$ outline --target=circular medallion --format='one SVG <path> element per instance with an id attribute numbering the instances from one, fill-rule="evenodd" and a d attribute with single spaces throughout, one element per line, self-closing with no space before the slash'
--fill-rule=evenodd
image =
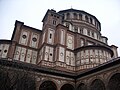
<path id="1" fill-rule="evenodd" d="M 22 57 L 23 56 L 26 54 L 22 53 Z"/>
<path id="2" fill-rule="evenodd" d="M 69 60 L 69 56 L 67 56 L 67 60 Z"/>
<path id="3" fill-rule="evenodd" d="M 36 56 L 33 56 L 33 59 L 36 59 Z"/>
<path id="4" fill-rule="evenodd" d="M 19 53 L 19 51 L 16 51 L 16 55 L 20 54 Z"/>
<path id="5" fill-rule="evenodd" d="M 30 54 L 28 54 L 27 57 L 30 58 Z"/>
<path id="6" fill-rule="evenodd" d="M 63 53 L 61 51 L 60 56 L 63 56 Z"/>
<path id="7" fill-rule="evenodd" d="M 71 44 L 72 44 L 72 39 L 68 39 L 68 43 Z"/>

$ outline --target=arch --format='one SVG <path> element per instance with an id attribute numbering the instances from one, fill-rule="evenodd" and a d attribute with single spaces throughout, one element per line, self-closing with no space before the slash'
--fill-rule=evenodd
<path id="1" fill-rule="evenodd" d="M 87 90 L 87 86 L 83 83 L 80 83 L 77 88 L 77 90 Z"/>
<path id="2" fill-rule="evenodd" d="M 90 23 L 93 24 L 93 21 L 91 17 L 90 18 Z"/>
<path id="3" fill-rule="evenodd" d="M 79 19 L 82 20 L 82 14 L 80 12 L 79 17 Z"/>
<path id="4" fill-rule="evenodd" d="M 77 14 L 76 13 L 72 14 L 74 15 L 74 19 L 77 19 Z"/>
<path id="5" fill-rule="evenodd" d="M 74 89 L 73 85 L 69 84 L 64 84 L 61 88 L 60 90 L 74 90 Z"/>
<path id="6" fill-rule="evenodd" d="M 39 90 L 57 90 L 57 87 L 55 83 L 51 81 L 45 81 L 40 85 Z"/>
<path id="7" fill-rule="evenodd" d="M 88 16 L 86 14 L 85 18 L 86 22 L 89 22 Z"/>
<path id="8" fill-rule="evenodd" d="M 108 83 L 108 88 L 107 86 L 108 90 L 120 90 L 120 73 L 117 73 L 113 75 L 110 79 Z"/>
<path id="9" fill-rule="evenodd" d="M 78 26 L 74 26 L 75 33 L 76 32 L 78 32 Z"/>
<path id="10" fill-rule="evenodd" d="M 98 79 L 96 79 L 91 83 L 90 90 L 105 90 L 105 85 L 102 80 Z"/>
<path id="11" fill-rule="evenodd" d="M 70 19 L 70 13 L 67 13 L 67 19 Z"/>
<path id="12" fill-rule="evenodd" d="M 120 73 L 118 70 L 114 70 L 108 74 L 107 73 L 107 78 L 106 80 L 107 86 L 112 76 L 116 74 Z"/>
<path id="13" fill-rule="evenodd" d="M 64 13 L 62 19 L 64 20 L 65 19 L 65 15 Z"/>

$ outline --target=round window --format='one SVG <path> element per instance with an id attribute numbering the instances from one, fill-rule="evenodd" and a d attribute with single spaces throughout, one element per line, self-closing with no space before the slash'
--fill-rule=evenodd
<path id="1" fill-rule="evenodd" d="M 25 35 L 24 35 L 22 36 L 24 40 L 27 36 Z"/>
<path id="2" fill-rule="evenodd" d="M 35 37 L 31 39 L 34 41 L 35 43 L 37 40 Z"/>
<path id="3" fill-rule="evenodd" d="M 6 51 L 8 50 L 4 50 L 4 53 L 8 52 Z"/>

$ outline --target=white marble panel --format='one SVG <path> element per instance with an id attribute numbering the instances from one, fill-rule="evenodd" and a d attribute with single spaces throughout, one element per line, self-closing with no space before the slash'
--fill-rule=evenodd
<path id="1" fill-rule="evenodd" d="M 27 49 L 22 47 L 21 50 L 20 57 L 20 61 L 24 61 L 23 62 L 25 61 L 26 50 Z"/>
<path id="2" fill-rule="evenodd" d="M 53 61 L 53 49 L 54 48 L 50 47 L 49 52 L 49 61 Z"/>
<path id="3" fill-rule="evenodd" d="M 37 62 L 40 62 L 43 58 L 43 46 L 39 53 L 39 61 Z"/>
<path id="4" fill-rule="evenodd" d="M 25 45 L 27 45 L 29 36 L 29 32 L 24 30 L 22 30 L 20 37 L 19 43 Z"/>
<path id="5" fill-rule="evenodd" d="M 2 54 L 2 58 L 7 58 L 7 54 L 9 49 L 9 44 L 4 44 L 4 46 Z"/>
<path id="6" fill-rule="evenodd" d="M 47 45 L 45 48 L 45 55 L 44 60 L 48 60 L 49 54 L 49 47 Z"/>
<path id="7" fill-rule="evenodd" d="M 54 30 L 50 28 L 48 30 L 48 43 L 53 44 L 54 42 Z"/>
<path id="8" fill-rule="evenodd" d="M 66 51 L 66 64 L 70 65 L 68 64 L 70 64 L 70 52 L 68 51 Z"/>
<path id="9" fill-rule="evenodd" d="M 73 52 L 71 52 L 71 65 L 74 66 L 75 66 L 75 57 Z"/>
<path id="10" fill-rule="evenodd" d="M 33 49 L 32 54 L 32 58 L 31 62 L 32 64 L 36 64 L 37 56 L 37 51 L 34 51 Z"/>
<path id="11" fill-rule="evenodd" d="M 73 50 L 74 48 L 74 39 L 73 35 L 67 34 L 67 48 L 68 48 Z"/>
<path id="12" fill-rule="evenodd" d="M 43 34 L 42 41 L 42 45 L 45 41 L 45 31 Z"/>
<path id="13" fill-rule="evenodd" d="M 59 47 L 59 61 L 64 62 L 65 50 L 65 48 L 61 47 Z"/>
<path id="14" fill-rule="evenodd" d="M 29 63 L 30 63 L 31 58 L 32 54 L 32 50 L 28 49 L 26 58 L 26 62 Z"/>
<path id="15" fill-rule="evenodd" d="M 85 28 L 83 28 L 83 34 L 86 35 L 87 35 L 87 29 Z"/>
<path id="16" fill-rule="evenodd" d="M 19 60 L 20 55 L 21 51 L 21 47 L 16 46 L 16 48 L 14 56 L 14 60 Z"/>
<path id="17" fill-rule="evenodd" d="M 0 45 L 0 57 L 2 57 L 3 47 L 5 45 L 1 44 Z"/>
<path id="18" fill-rule="evenodd" d="M 61 36 L 60 42 L 63 46 L 65 43 L 65 31 L 61 29 L 61 34 L 60 38 Z"/>
<path id="19" fill-rule="evenodd" d="M 97 33 L 94 33 L 94 38 L 97 39 Z"/>

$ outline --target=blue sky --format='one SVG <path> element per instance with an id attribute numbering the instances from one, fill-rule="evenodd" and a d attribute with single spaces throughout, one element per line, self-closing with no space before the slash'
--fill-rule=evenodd
<path id="1" fill-rule="evenodd" d="M 74 9 L 83 10 L 97 17 L 98 19 L 101 23 L 101 31 L 102 35 L 108 37 L 108 44 L 111 45 L 113 44 L 119 47 L 120 47 L 120 39 L 119 41 L 120 35 L 120 0 L 0 0 L 0 39 L 9 39 L 10 41 L 14 28 L 15 19 L 23 22 L 27 25 L 38 29 L 42 29 L 42 22 L 43 17 L 48 9 L 55 9 L 56 11 L 73 8 Z M 120 49 L 117 50 L 120 52 Z"/>

